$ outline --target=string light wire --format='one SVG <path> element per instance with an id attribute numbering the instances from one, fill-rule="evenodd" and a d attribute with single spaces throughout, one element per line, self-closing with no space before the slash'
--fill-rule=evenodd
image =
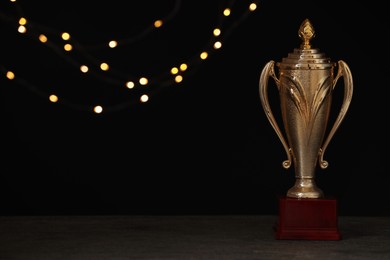
<path id="1" fill-rule="evenodd" d="M 57 103 L 78 110 L 99 113 L 109 113 L 125 109 L 133 105 L 148 102 L 150 98 L 155 96 L 167 87 L 179 84 L 184 80 L 195 74 L 199 68 L 213 53 L 218 51 L 231 35 L 236 28 L 258 7 L 258 1 L 249 2 L 241 11 L 235 0 L 231 0 L 221 6 L 218 15 L 218 20 L 211 35 L 203 48 L 193 54 L 183 62 L 173 66 L 168 70 L 147 77 L 143 76 L 139 72 L 131 74 L 119 70 L 91 54 L 95 52 L 104 51 L 111 48 L 132 48 L 128 46 L 137 42 L 145 41 L 147 37 L 161 27 L 174 22 L 174 19 L 180 11 L 181 1 L 175 0 L 172 8 L 168 14 L 148 25 L 138 33 L 129 37 L 107 43 L 83 44 L 73 37 L 71 33 L 60 31 L 52 27 L 35 22 L 25 17 L 22 6 L 15 0 L 10 0 L 11 10 L 7 13 L 0 10 L 0 20 L 13 28 L 17 26 L 18 33 L 31 39 L 39 42 L 51 50 L 68 64 L 82 73 L 86 74 L 105 84 L 100 84 L 115 89 L 121 88 L 127 90 L 123 101 L 119 101 L 115 104 L 97 105 L 86 105 L 61 96 L 37 86 L 21 77 L 0 62 L 0 73 L 9 79 L 50 102 Z"/>

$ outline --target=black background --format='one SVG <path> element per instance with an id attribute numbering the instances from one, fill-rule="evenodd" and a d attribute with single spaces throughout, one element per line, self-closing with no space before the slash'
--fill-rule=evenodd
<path id="1" fill-rule="evenodd" d="M 302 21 L 307 18 L 312 22 L 317 34 L 312 43 L 334 61 L 344 60 L 351 69 L 354 83 L 354 93 L 347 115 L 328 146 L 325 156 L 330 165 L 326 170 L 318 169 L 316 178 L 318 186 L 327 194 L 338 197 L 340 215 L 389 215 L 389 148 L 388 105 L 389 101 L 388 26 L 384 5 L 377 1 L 361 3 L 338 1 L 260 1 L 257 11 L 236 27 L 221 49 L 200 66 L 196 73 L 179 85 L 162 88 L 146 104 L 136 103 L 115 112 L 98 115 L 61 104 L 51 104 L 45 99 L 21 85 L 1 77 L 1 118 L 0 213 L 4 215 L 33 214 L 276 214 L 276 196 L 285 193 L 294 181 L 294 171 L 281 168 L 282 161 L 286 159 L 284 149 L 268 121 L 261 106 L 258 91 L 258 83 L 261 70 L 269 60 L 279 61 L 301 44 L 297 32 Z M 61 6 L 60 2 L 19 1 L 23 11 L 31 20 L 48 26 L 72 31 L 79 41 L 89 44 L 101 42 L 105 34 L 121 35 L 144 27 L 148 18 L 170 11 L 175 1 L 106 1 L 91 4 L 68 0 L 69 6 Z M 200 50 L 207 43 L 210 32 L 219 16 L 217 12 L 226 1 L 183 1 L 177 15 L 169 24 L 169 30 L 154 34 L 110 56 L 112 63 L 138 73 L 158 71 L 162 67 L 184 60 Z M 97 102 L 113 103 L 128 98 L 104 82 L 80 76 L 71 66 L 52 51 L 38 46 L 37 42 L 20 35 L 3 20 L 1 24 L 2 32 L 0 64 L 9 66 L 40 89 L 55 84 L 68 86 L 63 91 L 67 98 L 81 104 Z M 341 79 L 335 88 L 333 118 L 343 94 L 343 83 Z M 277 94 L 271 91 L 270 99 L 277 103 Z M 113 18 L 108 23 L 102 22 L 105 17 Z"/>

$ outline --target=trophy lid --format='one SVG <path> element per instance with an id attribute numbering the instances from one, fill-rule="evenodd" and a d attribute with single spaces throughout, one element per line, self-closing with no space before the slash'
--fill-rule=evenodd
<path id="1" fill-rule="evenodd" d="M 309 19 L 305 19 L 302 23 L 298 31 L 298 36 L 302 39 L 302 43 L 299 48 L 294 49 L 293 53 L 289 53 L 287 57 L 282 59 L 282 62 L 276 64 L 282 69 L 327 69 L 332 67 L 336 64 L 324 55 L 326 54 L 321 53 L 318 48 L 312 48 L 310 42 L 315 36 L 315 31 Z"/>

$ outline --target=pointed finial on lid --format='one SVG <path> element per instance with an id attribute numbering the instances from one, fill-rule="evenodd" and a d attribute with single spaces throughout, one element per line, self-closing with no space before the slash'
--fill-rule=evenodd
<path id="1" fill-rule="evenodd" d="M 315 32 L 313 27 L 311 23 L 308 19 L 305 19 L 302 23 L 299 29 L 298 34 L 299 36 L 303 41 L 301 45 L 301 49 L 311 49 L 310 40 L 315 37 Z"/>

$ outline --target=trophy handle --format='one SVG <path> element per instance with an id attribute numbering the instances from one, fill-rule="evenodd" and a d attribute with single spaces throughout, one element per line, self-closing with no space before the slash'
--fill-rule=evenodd
<path id="1" fill-rule="evenodd" d="M 344 97 L 342 106 L 338 116 L 330 132 L 319 153 L 319 164 L 322 169 L 328 168 L 328 162 L 323 159 L 324 154 L 327 147 L 330 141 L 341 123 L 345 116 L 350 104 L 352 98 L 353 90 L 353 84 L 352 75 L 350 70 L 348 66 L 344 61 L 340 60 L 338 63 L 339 67 L 338 72 L 333 82 L 333 89 L 334 89 L 339 78 L 342 76 L 344 77 Z"/>
<path id="2" fill-rule="evenodd" d="M 268 119 L 273 128 L 277 134 L 286 152 L 287 156 L 287 160 L 283 161 L 282 166 L 287 170 L 291 165 L 292 158 L 291 157 L 291 150 L 288 145 L 275 119 L 270 106 L 268 99 L 268 80 L 270 76 L 275 80 L 278 90 L 280 89 L 280 84 L 279 80 L 276 76 L 274 70 L 274 61 L 271 60 L 266 64 L 261 73 L 259 84 L 259 91 L 261 103 Z"/>

